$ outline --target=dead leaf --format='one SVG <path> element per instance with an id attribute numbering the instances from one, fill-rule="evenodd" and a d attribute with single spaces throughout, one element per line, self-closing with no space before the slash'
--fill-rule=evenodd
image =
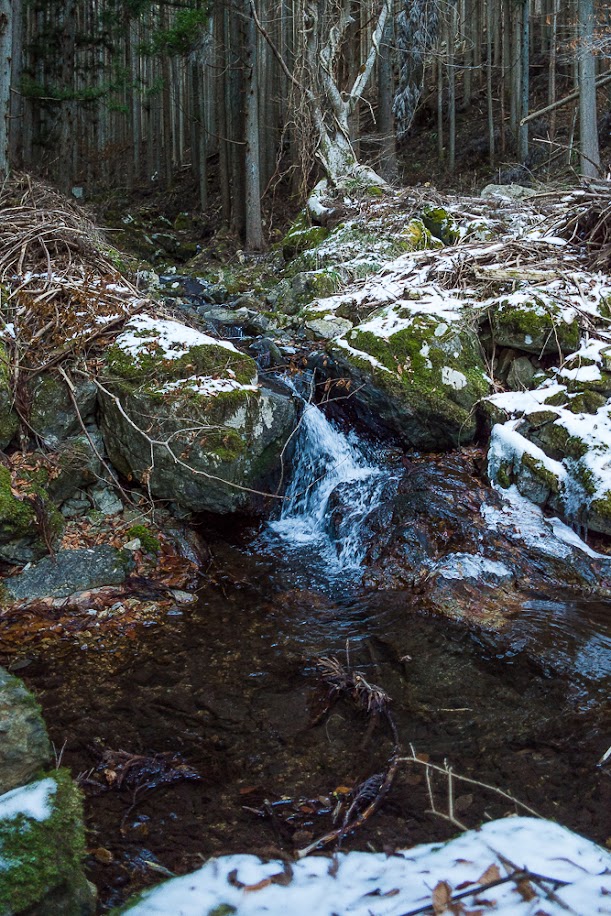
<path id="1" fill-rule="evenodd" d="M 497 864 L 491 864 L 478 879 L 478 884 L 485 885 L 501 880 L 501 876 L 499 868 Z"/>
<path id="2" fill-rule="evenodd" d="M 522 898 L 527 902 L 537 898 L 537 893 L 528 879 L 525 878 L 517 882 L 517 889 Z"/>
<path id="3" fill-rule="evenodd" d="M 451 902 L 452 892 L 450 885 L 444 881 L 440 881 L 434 888 L 432 896 L 432 903 L 434 912 L 437 916 L 441 916 L 448 908 Z"/>

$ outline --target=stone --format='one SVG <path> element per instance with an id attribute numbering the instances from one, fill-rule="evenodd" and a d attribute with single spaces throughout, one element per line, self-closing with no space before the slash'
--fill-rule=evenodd
<path id="1" fill-rule="evenodd" d="M 54 559 L 47 557 L 17 575 L 4 579 L 4 589 L 9 598 L 15 601 L 28 601 L 45 597 L 67 597 L 75 593 L 103 586 L 118 585 L 125 581 L 127 563 L 122 553 L 107 545 L 94 547 L 59 551 Z"/>
<path id="2" fill-rule="evenodd" d="M 85 878 L 82 868 L 85 846 L 82 803 L 81 795 L 66 770 L 57 770 L 46 777 L 16 790 L 9 796 L 0 796 L 0 912 L 5 916 L 26 913 L 38 916 L 92 916 L 95 911 L 95 890 Z"/>
<path id="3" fill-rule="evenodd" d="M 66 383 L 62 378 L 52 372 L 40 374 L 30 386 L 31 408 L 29 422 L 33 430 L 48 446 L 55 447 L 61 442 L 82 432 L 82 422 L 87 423 L 95 413 L 97 397 L 97 388 L 94 382 L 89 380 L 75 380 L 73 392 L 81 419 L 79 418 Z"/>
<path id="4" fill-rule="evenodd" d="M 328 340 L 339 336 L 352 329 L 353 325 L 351 321 L 331 314 L 325 315 L 321 313 L 320 317 L 312 318 L 305 323 L 305 327 L 317 338 Z"/>
<path id="5" fill-rule="evenodd" d="M 523 200 L 533 196 L 537 193 L 534 189 L 515 184 L 502 185 L 492 184 L 488 184 L 481 192 L 480 196 L 483 198 L 493 198 L 511 200 Z"/>
<path id="6" fill-rule="evenodd" d="M 113 488 L 104 482 L 100 482 L 89 489 L 89 494 L 95 508 L 105 516 L 111 516 L 123 511 L 123 504 Z"/>
<path id="7" fill-rule="evenodd" d="M 13 478 L 10 469 L 0 464 L 0 558 L 12 563 L 24 564 L 38 559 L 49 551 L 39 521 L 42 516 L 46 519 L 47 536 L 52 543 L 56 542 L 63 528 L 63 518 L 51 501 L 47 492 L 41 484 L 20 480 L 18 496 L 17 488 L 13 486 Z"/>
<path id="8" fill-rule="evenodd" d="M 518 391 L 527 390 L 531 388 L 536 371 L 530 360 L 526 357 L 519 357 L 513 361 L 507 375 L 507 385 L 511 391 Z"/>
<path id="9" fill-rule="evenodd" d="M 432 450 L 471 443 L 476 432 L 475 405 L 490 391 L 477 334 L 464 322 L 447 324 L 422 313 L 413 313 L 413 317 L 403 320 L 404 327 L 388 337 L 379 336 L 375 330 L 379 322 L 392 321 L 391 310 L 382 309 L 364 323 L 327 344 L 328 355 L 318 361 L 319 371 L 334 379 L 348 379 L 346 409 L 370 431 L 380 435 L 390 434 L 405 447 Z"/>
<path id="10" fill-rule="evenodd" d="M 48 763 L 51 755 L 51 747 L 39 705 L 20 679 L 8 673 L 5 669 L 0 667 L 0 794 L 7 792 L 32 780 L 37 773 Z"/>
<path id="11" fill-rule="evenodd" d="M 501 298 L 492 303 L 486 310 L 486 314 L 490 321 L 492 339 L 496 347 L 505 347 L 533 354 L 539 357 L 546 354 L 558 357 L 563 353 L 571 353 L 579 347 L 580 332 L 578 319 L 573 311 L 566 321 L 565 311 L 561 306 L 540 295 L 520 295 L 518 302 L 507 298 Z"/>
<path id="12" fill-rule="evenodd" d="M 154 496 L 169 500 L 188 511 L 229 512 L 254 509 L 262 503 L 261 493 L 279 470 L 281 453 L 297 421 L 293 398 L 259 386 L 256 362 L 226 341 L 216 340 L 177 323 L 140 316 L 130 322 L 131 328 L 108 349 L 105 373 L 107 393 L 101 397 L 102 429 L 108 455 L 119 472 L 145 482 Z"/>

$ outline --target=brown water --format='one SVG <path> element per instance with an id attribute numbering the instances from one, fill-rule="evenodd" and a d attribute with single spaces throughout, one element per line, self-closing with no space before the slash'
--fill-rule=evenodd
<path id="1" fill-rule="evenodd" d="M 125 750 L 132 754 L 178 753 L 201 777 L 134 793 L 128 786 L 102 791 L 90 782 L 105 782 L 98 772 L 85 781 L 90 877 L 98 884 L 102 909 L 120 902 L 130 892 L 161 879 L 160 867 L 180 874 L 192 869 L 212 854 L 234 851 L 289 854 L 330 828 L 329 810 L 338 794 L 384 768 L 393 747 L 387 727 L 372 724 L 345 699 L 314 725 L 326 695 L 315 666 L 316 656 L 334 654 L 390 693 L 401 742 L 441 765 L 446 759 L 456 771 L 501 788 L 536 810 L 602 843 L 611 835 L 611 779 L 596 764 L 610 743 L 608 709 L 608 606 L 600 603 L 570 605 L 549 596 L 532 596 L 517 642 L 470 634 L 458 625 L 424 616 L 408 591 L 362 593 L 349 582 L 326 590 L 321 573 L 273 551 L 254 553 L 219 537 L 214 545 L 217 582 L 203 585 L 197 607 L 141 629 L 135 641 L 83 650 L 67 645 L 53 657 L 42 653 L 22 673 L 39 695 L 53 741 L 75 774 L 86 774 L 99 763 L 102 749 Z M 403 767 L 381 810 L 344 844 L 344 848 L 385 849 L 450 837 L 457 828 L 430 812 L 430 799 L 421 766 Z M 459 784 L 455 791 L 461 821 L 468 826 L 518 810 L 514 804 L 478 786 Z M 285 797 L 300 801 L 275 807 L 271 820 L 249 811 Z M 447 783 L 441 778 L 434 785 L 435 802 L 445 811 Z M 551 617 L 563 639 L 555 638 Z"/>

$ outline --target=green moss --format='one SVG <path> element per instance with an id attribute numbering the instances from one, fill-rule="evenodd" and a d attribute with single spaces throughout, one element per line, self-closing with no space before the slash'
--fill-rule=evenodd
<path id="1" fill-rule="evenodd" d="M 168 357 L 152 331 L 142 335 L 146 345 L 135 355 L 128 353 L 116 343 L 106 350 L 106 374 L 143 385 L 150 385 L 152 390 L 158 389 L 165 382 L 189 378 L 197 375 L 217 377 L 231 371 L 235 380 L 241 384 L 250 384 L 257 373 L 256 362 L 250 357 L 215 344 L 193 346 L 183 355 L 174 359 Z"/>
<path id="2" fill-rule="evenodd" d="M 228 429 L 208 431 L 199 439 L 198 444 L 205 452 L 215 456 L 223 463 L 232 463 L 242 456 L 246 450 L 246 443 L 236 430 Z"/>
<path id="3" fill-rule="evenodd" d="M 560 391 L 549 397 L 547 397 L 544 402 L 546 404 L 552 406 L 559 406 L 561 407 L 566 405 L 568 400 L 567 393 L 566 391 Z"/>
<path id="4" fill-rule="evenodd" d="M 9 531 L 12 536 L 17 537 L 30 533 L 35 524 L 34 512 L 30 504 L 15 497 L 12 492 L 12 478 L 9 469 L 0 465 L 0 540 L 2 540 L 2 534 Z"/>
<path id="5" fill-rule="evenodd" d="M 10 443 L 18 430 L 19 424 L 19 420 L 16 413 L 13 409 L 13 401 L 11 391 L 8 353 L 4 345 L 0 342 L 0 449 L 6 448 Z"/>
<path id="6" fill-rule="evenodd" d="M 513 347 L 536 353 L 557 353 L 559 349 L 566 353 L 579 347 L 579 326 L 577 320 L 568 323 L 553 314 L 548 304 L 534 296 L 531 303 L 517 307 L 508 300 L 502 300 L 491 312 L 491 326 L 494 339 L 498 345 Z"/>
<path id="7" fill-rule="evenodd" d="M 160 545 L 159 541 L 152 533 L 148 527 L 142 524 L 132 526 L 128 531 L 127 536 L 129 540 L 134 539 L 140 540 L 142 547 L 146 553 L 158 555 L 160 549 Z"/>
<path id="8" fill-rule="evenodd" d="M 443 247 L 441 240 L 433 236 L 431 232 L 420 219 L 411 219 L 399 235 L 398 240 L 398 244 L 402 246 L 405 251 L 414 251 L 439 248 Z"/>
<path id="9" fill-rule="evenodd" d="M 452 245 L 457 243 L 460 238 L 460 233 L 456 221 L 450 212 L 446 208 L 427 205 L 421 211 L 422 221 L 426 227 L 432 234 L 446 245 Z"/>
<path id="10" fill-rule="evenodd" d="M 597 484 L 594 475 L 590 469 L 579 463 L 574 469 L 575 476 L 585 492 L 589 496 L 593 496 L 597 490 Z"/>
<path id="11" fill-rule="evenodd" d="M 329 230 L 324 227 L 312 225 L 305 210 L 299 214 L 299 215 L 285 236 L 282 242 L 282 252 L 286 260 L 290 260 L 303 252 L 316 247 L 322 243 L 329 235 Z"/>
<path id="12" fill-rule="evenodd" d="M 208 912 L 208 916 L 231 916 L 237 912 L 236 907 L 225 903 L 221 903 Z"/>
<path id="13" fill-rule="evenodd" d="M 594 414 L 602 407 L 606 405 L 607 401 L 605 396 L 595 391 L 587 390 L 578 394 L 569 400 L 566 406 L 568 410 L 575 414 L 582 413 Z"/>
<path id="14" fill-rule="evenodd" d="M 16 913 L 34 906 L 63 888 L 67 891 L 84 883 L 81 866 L 85 848 L 81 795 L 67 771 L 59 770 L 51 775 L 57 786 L 54 796 L 50 798 L 51 815 L 43 821 L 36 821 L 22 816 L 0 821 L 0 859 L 6 866 L 0 870 L 0 913 Z M 63 898 L 64 916 L 81 916 L 81 903 L 71 906 L 67 898 Z M 49 907 L 44 912 L 54 912 Z"/>
<path id="15" fill-rule="evenodd" d="M 611 519 L 611 491 L 607 491 L 604 496 L 591 502 L 589 508 L 590 513 L 595 514 L 607 519 Z"/>
<path id="16" fill-rule="evenodd" d="M 512 480 L 511 469 L 506 463 L 502 463 L 499 467 L 496 476 L 496 482 L 504 489 L 508 489 L 512 484 Z"/>
<path id="17" fill-rule="evenodd" d="M 560 488 L 559 481 L 555 474 L 549 470 L 541 460 L 526 452 L 522 455 L 521 463 L 524 467 L 528 468 L 535 477 L 546 486 L 548 490 L 553 493 L 558 493 Z"/>

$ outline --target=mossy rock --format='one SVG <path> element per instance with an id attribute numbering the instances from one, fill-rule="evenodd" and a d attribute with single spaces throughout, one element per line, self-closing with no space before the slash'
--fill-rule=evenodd
<path id="1" fill-rule="evenodd" d="M 256 489 L 265 489 L 266 480 L 274 475 L 279 465 L 281 451 L 294 428 L 295 408 L 291 398 L 257 387 L 256 363 L 248 356 L 187 329 L 184 346 L 176 348 L 169 341 L 181 336 L 175 322 L 161 324 L 156 334 L 153 325 L 145 325 L 141 347 L 134 344 L 134 336 L 122 337 L 108 350 L 105 373 L 108 392 L 101 396 L 102 433 L 109 458 L 120 473 L 145 483 L 157 497 L 171 500 L 190 511 L 230 512 L 251 507 L 256 501 Z"/>
<path id="2" fill-rule="evenodd" d="M 561 483 L 556 475 L 547 467 L 543 461 L 526 452 L 521 457 L 521 469 L 522 473 L 518 484 L 520 491 L 534 502 L 544 504 L 552 493 L 559 494 L 561 487 Z M 540 486 L 540 497 L 536 499 L 533 492 L 533 479 Z M 532 478 L 526 487 L 526 477 Z"/>
<path id="3" fill-rule="evenodd" d="M 528 430 L 525 434 L 528 439 L 541 448 L 551 458 L 561 461 L 568 457 L 578 459 L 584 456 L 588 450 L 588 446 L 579 438 L 571 435 L 564 426 L 556 422 L 550 422 Z"/>
<path id="4" fill-rule="evenodd" d="M 598 392 L 589 390 L 591 391 L 583 391 L 568 400 L 566 407 L 569 411 L 575 414 L 585 413 L 590 414 L 595 414 L 602 407 L 606 405 L 607 399 L 604 395 Z"/>
<path id="5" fill-rule="evenodd" d="M 31 409 L 29 419 L 30 425 L 39 437 L 53 447 L 63 440 L 82 432 L 82 423 L 87 421 L 94 415 L 97 399 L 97 387 L 92 380 L 81 380 L 75 381 L 72 393 L 78 409 L 76 410 L 67 384 L 60 376 L 52 372 L 47 372 L 37 377 L 30 386 Z"/>
<path id="6" fill-rule="evenodd" d="M 23 682 L 0 667 L 0 796 L 6 792 L 31 781 L 48 762 L 51 755 L 51 748 L 40 706 L 34 697 L 26 688 Z"/>
<path id="7" fill-rule="evenodd" d="M 51 501 L 45 488 L 35 481 L 20 485 L 20 496 L 15 496 L 12 476 L 8 467 L 0 466 L 0 558 L 16 563 L 25 563 L 38 559 L 49 551 L 40 530 L 39 517 L 33 506 L 38 506 L 38 511 L 46 516 L 47 532 L 52 542 L 57 541 L 63 529 L 64 520 Z"/>
<path id="8" fill-rule="evenodd" d="M 587 524 L 589 529 L 607 535 L 611 535 L 611 491 L 606 491 L 603 495 L 591 501 L 588 508 L 587 517 Z"/>
<path id="9" fill-rule="evenodd" d="M 321 226 L 316 226 L 312 225 L 305 209 L 299 215 L 287 233 L 282 241 L 282 252 L 285 259 L 290 260 L 305 251 L 316 247 L 322 243 L 329 235 L 329 229 Z"/>
<path id="10" fill-rule="evenodd" d="M 398 239 L 398 243 L 403 247 L 406 252 L 442 248 L 444 243 L 432 234 L 431 230 L 425 226 L 424 222 L 420 219 L 415 218 L 410 220 L 405 227 L 400 233 Z"/>
<path id="11" fill-rule="evenodd" d="M 340 372 L 350 368 L 354 393 L 351 400 L 363 406 L 375 420 L 409 446 L 429 449 L 444 448 L 471 442 L 476 432 L 475 405 L 489 393 L 489 384 L 485 377 L 485 368 L 477 337 L 464 323 L 448 326 L 425 315 L 416 314 L 409 325 L 386 339 L 367 329 L 367 323 L 344 336 L 350 350 L 335 342 L 331 343 L 330 350 Z"/>
<path id="12" fill-rule="evenodd" d="M 454 245 L 460 240 L 460 231 L 453 215 L 445 208 L 439 206 L 427 205 L 421 210 L 421 218 L 423 223 L 433 236 L 438 239 L 445 245 Z"/>
<path id="13" fill-rule="evenodd" d="M 198 376 L 205 377 L 230 377 L 240 384 L 251 384 L 257 375 L 256 363 L 252 358 L 228 346 L 223 345 L 204 335 L 195 334 L 191 339 L 189 329 L 177 322 L 148 320 L 146 324 L 135 322 L 133 330 L 128 329 L 128 335 L 138 339 L 138 349 L 124 343 L 126 335 L 119 337 L 116 343 L 107 348 L 103 374 L 109 380 L 120 379 L 147 389 L 152 393 L 161 393 L 164 384 Z M 181 327 L 187 341 L 184 345 L 177 340 L 169 343 L 163 332 L 180 336 Z M 189 339 L 196 341 L 191 345 Z"/>
<path id="14" fill-rule="evenodd" d="M 154 536 L 150 529 L 144 524 L 133 525 L 128 531 L 127 536 L 128 540 L 137 539 L 140 541 L 143 550 L 148 553 L 157 555 L 160 550 L 160 543 L 158 538 Z"/>
<path id="15" fill-rule="evenodd" d="M 17 414 L 13 408 L 13 400 L 10 383 L 9 370 L 9 361 L 7 348 L 0 342 L 0 450 L 5 449 L 12 441 L 19 427 L 19 420 Z"/>
<path id="16" fill-rule="evenodd" d="M 562 318 L 560 310 L 534 295 L 532 301 L 522 303 L 517 305 L 506 299 L 501 299 L 488 309 L 493 340 L 496 346 L 513 348 L 538 355 L 567 353 L 578 349 L 580 334 L 578 320 L 574 318 L 568 322 Z"/>
<path id="17" fill-rule="evenodd" d="M 15 916 L 23 912 L 52 916 L 87 916 L 95 911 L 94 895 L 81 870 L 85 848 L 82 803 L 81 795 L 66 770 L 58 770 L 38 782 L 13 791 L 10 796 L 0 795 L 0 916 Z M 18 810 L 20 805 L 25 813 L 17 813 L 12 816 L 2 817 L 2 802 L 11 802 Z"/>

